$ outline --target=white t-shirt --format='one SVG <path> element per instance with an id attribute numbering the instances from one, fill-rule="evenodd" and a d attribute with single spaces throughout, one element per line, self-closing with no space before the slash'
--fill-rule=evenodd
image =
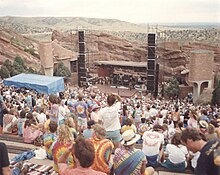
<path id="1" fill-rule="evenodd" d="M 159 154 L 160 150 L 160 145 L 163 144 L 164 144 L 164 135 L 158 132 L 154 131 L 146 131 L 143 135 L 142 137 L 143 141 L 143 146 L 142 151 L 143 151 L 145 155 L 150 156 L 156 155 Z"/>
<path id="2" fill-rule="evenodd" d="M 164 118 L 167 116 L 168 110 L 164 109 L 163 108 L 160 112 L 160 113 L 163 117 Z"/>
<path id="3" fill-rule="evenodd" d="M 158 114 L 158 110 L 154 108 L 152 108 L 149 110 L 150 116 L 151 117 L 153 117 L 157 115 Z"/>
<path id="4" fill-rule="evenodd" d="M 192 155 L 191 164 L 193 168 L 196 168 L 197 166 L 197 161 L 200 156 L 200 151 L 199 151 L 195 153 L 190 152 L 190 155 Z"/>
<path id="5" fill-rule="evenodd" d="M 158 124 L 162 126 L 163 125 L 164 119 L 162 118 L 158 118 Z"/>
<path id="6" fill-rule="evenodd" d="M 118 114 L 119 111 L 121 107 L 121 103 L 119 102 L 116 103 L 111 106 L 112 107 L 106 106 L 106 107 L 101 109 L 98 114 L 99 116 L 99 120 L 102 120 L 103 124 L 103 128 L 104 127 L 106 131 L 112 131 L 119 130 L 121 129 L 120 120 Z"/>
<path id="7" fill-rule="evenodd" d="M 144 115 L 145 119 L 149 119 L 150 115 L 149 111 L 145 110 L 147 111 L 144 111 Z"/>
<path id="8" fill-rule="evenodd" d="M 47 119 L 45 114 L 44 113 L 40 113 L 37 117 L 38 121 L 39 119 L 39 124 L 44 124 L 45 123 Z"/>
<path id="9" fill-rule="evenodd" d="M 166 150 L 168 154 L 168 158 L 171 162 L 175 164 L 184 162 L 185 160 L 186 162 L 186 156 L 188 153 L 187 148 L 185 146 L 181 145 L 177 146 L 172 144 L 167 144 Z"/>
<path id="10" fill-rule="evenodd" d="M 97 112 L 92 111 L 90 115 L 91 116 L 91 120 L 93 120 L 97 123 L 98 123 L 99 117 Z"/>

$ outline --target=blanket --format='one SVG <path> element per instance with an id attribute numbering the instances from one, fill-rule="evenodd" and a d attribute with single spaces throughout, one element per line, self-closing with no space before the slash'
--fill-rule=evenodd
<path id="1" fill-rule="evenodd" d="M 28 162 L 23 163 L 29 165 L 29 168 L 28 175 L 58 175 L 58 173 L 54 171 L 52 166 L 45 165 L 41 165 L 35 164 Z M 17 163 L 18 162 L 12 161 L 10 163 L 10 168 L 11 170 L 14 169 Z"/>

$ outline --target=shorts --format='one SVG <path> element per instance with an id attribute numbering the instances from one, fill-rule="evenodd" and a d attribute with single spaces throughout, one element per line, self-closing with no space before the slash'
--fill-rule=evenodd
<path id="1" fill-rule="evenodd" d="M 107 131 L 106 134 L 106 138 L 112 141 L 113 142 L 120 142 L 121 141 L 121 137 L 120 130 L 117 130 L 113 131 Z"/>
<path id="2" fill-rule="evenodd" d="M 147 167 L 148 167 L 150 166 L 154 168 L 158 166 L 159 154 L 151 156 L 146 156 L 147 162 Z"/>
<path id="3" fill-rule="evenodd" d="M 78 117 L 78 126 L 81 126 L 83 128 L 87 128 L 87 118 L 84 118 Z"/>

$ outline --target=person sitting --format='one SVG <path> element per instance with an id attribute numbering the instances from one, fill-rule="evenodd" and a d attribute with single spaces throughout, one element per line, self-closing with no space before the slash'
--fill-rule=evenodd
<path id="1" fill-rule="evenodd" d="M 92 163 L 93 164 L 95 157 L 95 152 L 93 144 L 92 145 L 91 141 L 87 140 L 81 136 L 80 136 L 74 140 L 76 141 L 74 142 L 73 142 L 72 146 L 71 146 L 67 149 L 65 151 L 59 158 L 58 160 L 59 174 L 62 175 L 68 175 L 72 174 L 81 175 L 106 175 L 106 173 L 101 172 L 93 170 L 91 167 Z M 67 167 L 69 166 L 66 164 L 67 160 L 70 155 L 73 156 L 76 163 L 76 168 Z"/>
<path id="2" fill-rule="evenodd" d="M 74 137 L 75 139 L 77 136 L 77 134 L 76 129 L 74 125 L 76 125 L 74 123 L 74 119 L 72 117 L 68 117 L 65 121 L 65 125 L 67 125 L 69 127 L 70 131 Z"/>
<path id="3" fill-rule="evenodd" d="M 133 123 L 131 119 L 127 118 L 125 122 L 125 124 L 123 127 L 122 125 L 121 132 L 122 133 L 127 130 L 131 129 L 132 130 L 136 133 L 137 132 L 137 128 L 136 127 Z"/>
<path id="4" fill-rule="evenodd" d="M 219 175 L 219 168 L 220 164 L 219 157 L 220 157 L 217 153 L 215 156 L 214 152 L 217 151 L 219 151 L 220 145 L 220 141 L 219 139 L 215 140 L 211 140 L 207 142 L 204 140 L 203 139 L 199 130 L 194 128 L 187 128 L 182 132 L 181 139 L 182 143 L 188 148 L 188 150 L 193 152 L 194 153 L 198 152 L 199 150 L 200 154 L 199 157 L 197 161 L 197 165 L 195 168 L 194 174 L 197 175 Z"/>
<path id="5" fill-rule="evenodd" d="M 141 123 L 139 127 L 138 133 L 142 136 L 144 133 L 144 132 L 149 130 L 150 128 L 150 124 L 146 122 L 149 121 L 149 120 L 144 119 L 146 118 L 141 118 Z"/>
<path id="6" fill-rule="evenodd" d="M 44 125 L 44 124 L 47 120 L 46 116 L 45 112 L 46 114 L 46 109 L 43 107 L 41 107 L 40 109 L 40 113 L 41 114 L 37 115 L 37 119 L 39 120 L 39 125 L 40 123 L 43 127 Z"/>
<path id="7" fill-rule="evenodd" d="M 43 141 L 44 149 L 46 150 L 47 156 L 48 159 L 52 160 L 52 144 L 56 141 L 57 137 L 56 133 L 58 125 L 57 124 L 55 121 L 50 121 L 49 126 L 49 132 L 44 134 L 43 137 Z"/>
<path id="8" fill-rule="evenodd" d="M 162 166 L 170 170 L 176 171 L 179 172 L 183 172 L 187 166 L 187 160 L 186 158 L 188 154 L 188 151 L 186 147 L 181 144 L 181 133 L 175 133 L 171 141 L 171 144 L 167 144 L 166 148 L 166 152 L 168 156 L 167 160 L 163 163 L 161 163 Z"/>
<path id="9" fill-rule="evenodd" d="M 110 172 L 111 165 L 110 164 L 110 158 L 113 148 L 114 147 L 112 142 L 109 140 L 105 138 L 106 134 L 106 132 L 104 128 L 100 125 L 99 124 L 95 124 L 93 127 L 93 135 L 91 139 L 90 139 L 95 149 L 95 159 L 93 165 L 90 167 L 95 170 L 103 172 L 107 174 L 111 173 Z"/>
<path id="10" fill-rule="evenodd" d="M 57 140 L 53 143 L 52 148 L 52 154 L 54 163 L 53 167 L 56 172 L 58 172 L 58 161 L 60 157 L 72 144 L 72 143 L 74 140 L 73 136 L 69 129 L 69 127 L 65 125 L 61 125 L 58 130 L 58 135 Z M 73 157 L 74 156 L 70 155 L 65 163 L 67 163 L 70 168 L 72 168 L 76 166 L 73 161 Z"/>
<path id="11" fill-rule="evenodd" d="M 18 122 L 16 115 L 15 116 L 16 112 L 16 111 L 13 107 L 7 114 L 4 114 L 3 121 L 3 133 L 12 134 L 17 134 L 15 130 L 13 129 L 17 128 L 17 120 Z"/>
<path id="12" fill-rule="evenodd" d="M 208 131 L 209 132 L 205 133 L 205 137 L 207 141 L 215 139 L 218 139 L 218 136 L 216 132 L 215 134 L 215 129 L 214 125 L 210 124 L 208 126 Z"/>
<path id="13" fill-rule="evenodd" d="M 26 116 L 27 120 L 25 121 L 23 134 L 23 138 L 25 143 L 34 143 L 34 141 L 35 139 L 43 134 L 37 125 L 37 123 L 35 119 L 34 119 L 32 114 L 30 113 L 29 112 Z"/>
<path id="14" fill-rule="evenodd" d="M 89 120 L 87 123 L 87 130 L 86 128 L 83 132 L 83 137 L 87 139 L 92 137 L 93 133 L 93 128 L 92 127 L 95 123 L 95 121 L 93 120 Z"/>
<path id="15" fill-rule="evenodd" d="M 150 175 L 154 174 L 154 169 L 151 167 L 147 167 L 146 169 L 146 165 L 147 161 L 145 156 L 143 152 L 140 150 L 134 148 L 134 144 L 140 139 L 140 135 L 133 132 L 133 130 L 126 130 L 122 135 L 122 147 L 116 149 L 115 151 L 115 155 L 113 159 L 113 163 L 114 171 L 115 175 Z"/>
<path id="16" fill-rule="evenodd" d="M 142 137 L 143 141 L 143 146 L 142 150 L 146 156 L 148 162 L 147 166 L 151 166 L 156 167 L 160 161 L 160 160 L 162 157 L 163 153 L 164 135 L 162 134 L 163 132 L 163 127 L 159 125 L 154 125 L 153 128 L 153 130 L 147 131 L 144 133 Z"/>

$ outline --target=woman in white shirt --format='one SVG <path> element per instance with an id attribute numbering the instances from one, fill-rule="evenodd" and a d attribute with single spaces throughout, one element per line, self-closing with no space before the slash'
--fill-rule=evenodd
<path id="1" fill-rule="evenodd" d="M 198 126 L 198 124 L 197 117 L 198 119 L 196 111 L 192 110 L 191 109 L 189 115 L 190 117 L 187 123 L 189 128 L 197 128 Z"/>
<path id="2" fill-rule="evenodd" d="M 187 166 L 187 159 L 186 159 L 188 155 L 188 151 L 186 147 L 182 145 L 181 144 L 181 133 L 175 133 L 171 141 L 171 144 L 167 144 L 166 150 L 166 154 L 168 154 L 168 156 L 167 160 L 163 163 L 161 163 L 162 166 L 170 170 L 179 172 L 183 172 Z"/>

